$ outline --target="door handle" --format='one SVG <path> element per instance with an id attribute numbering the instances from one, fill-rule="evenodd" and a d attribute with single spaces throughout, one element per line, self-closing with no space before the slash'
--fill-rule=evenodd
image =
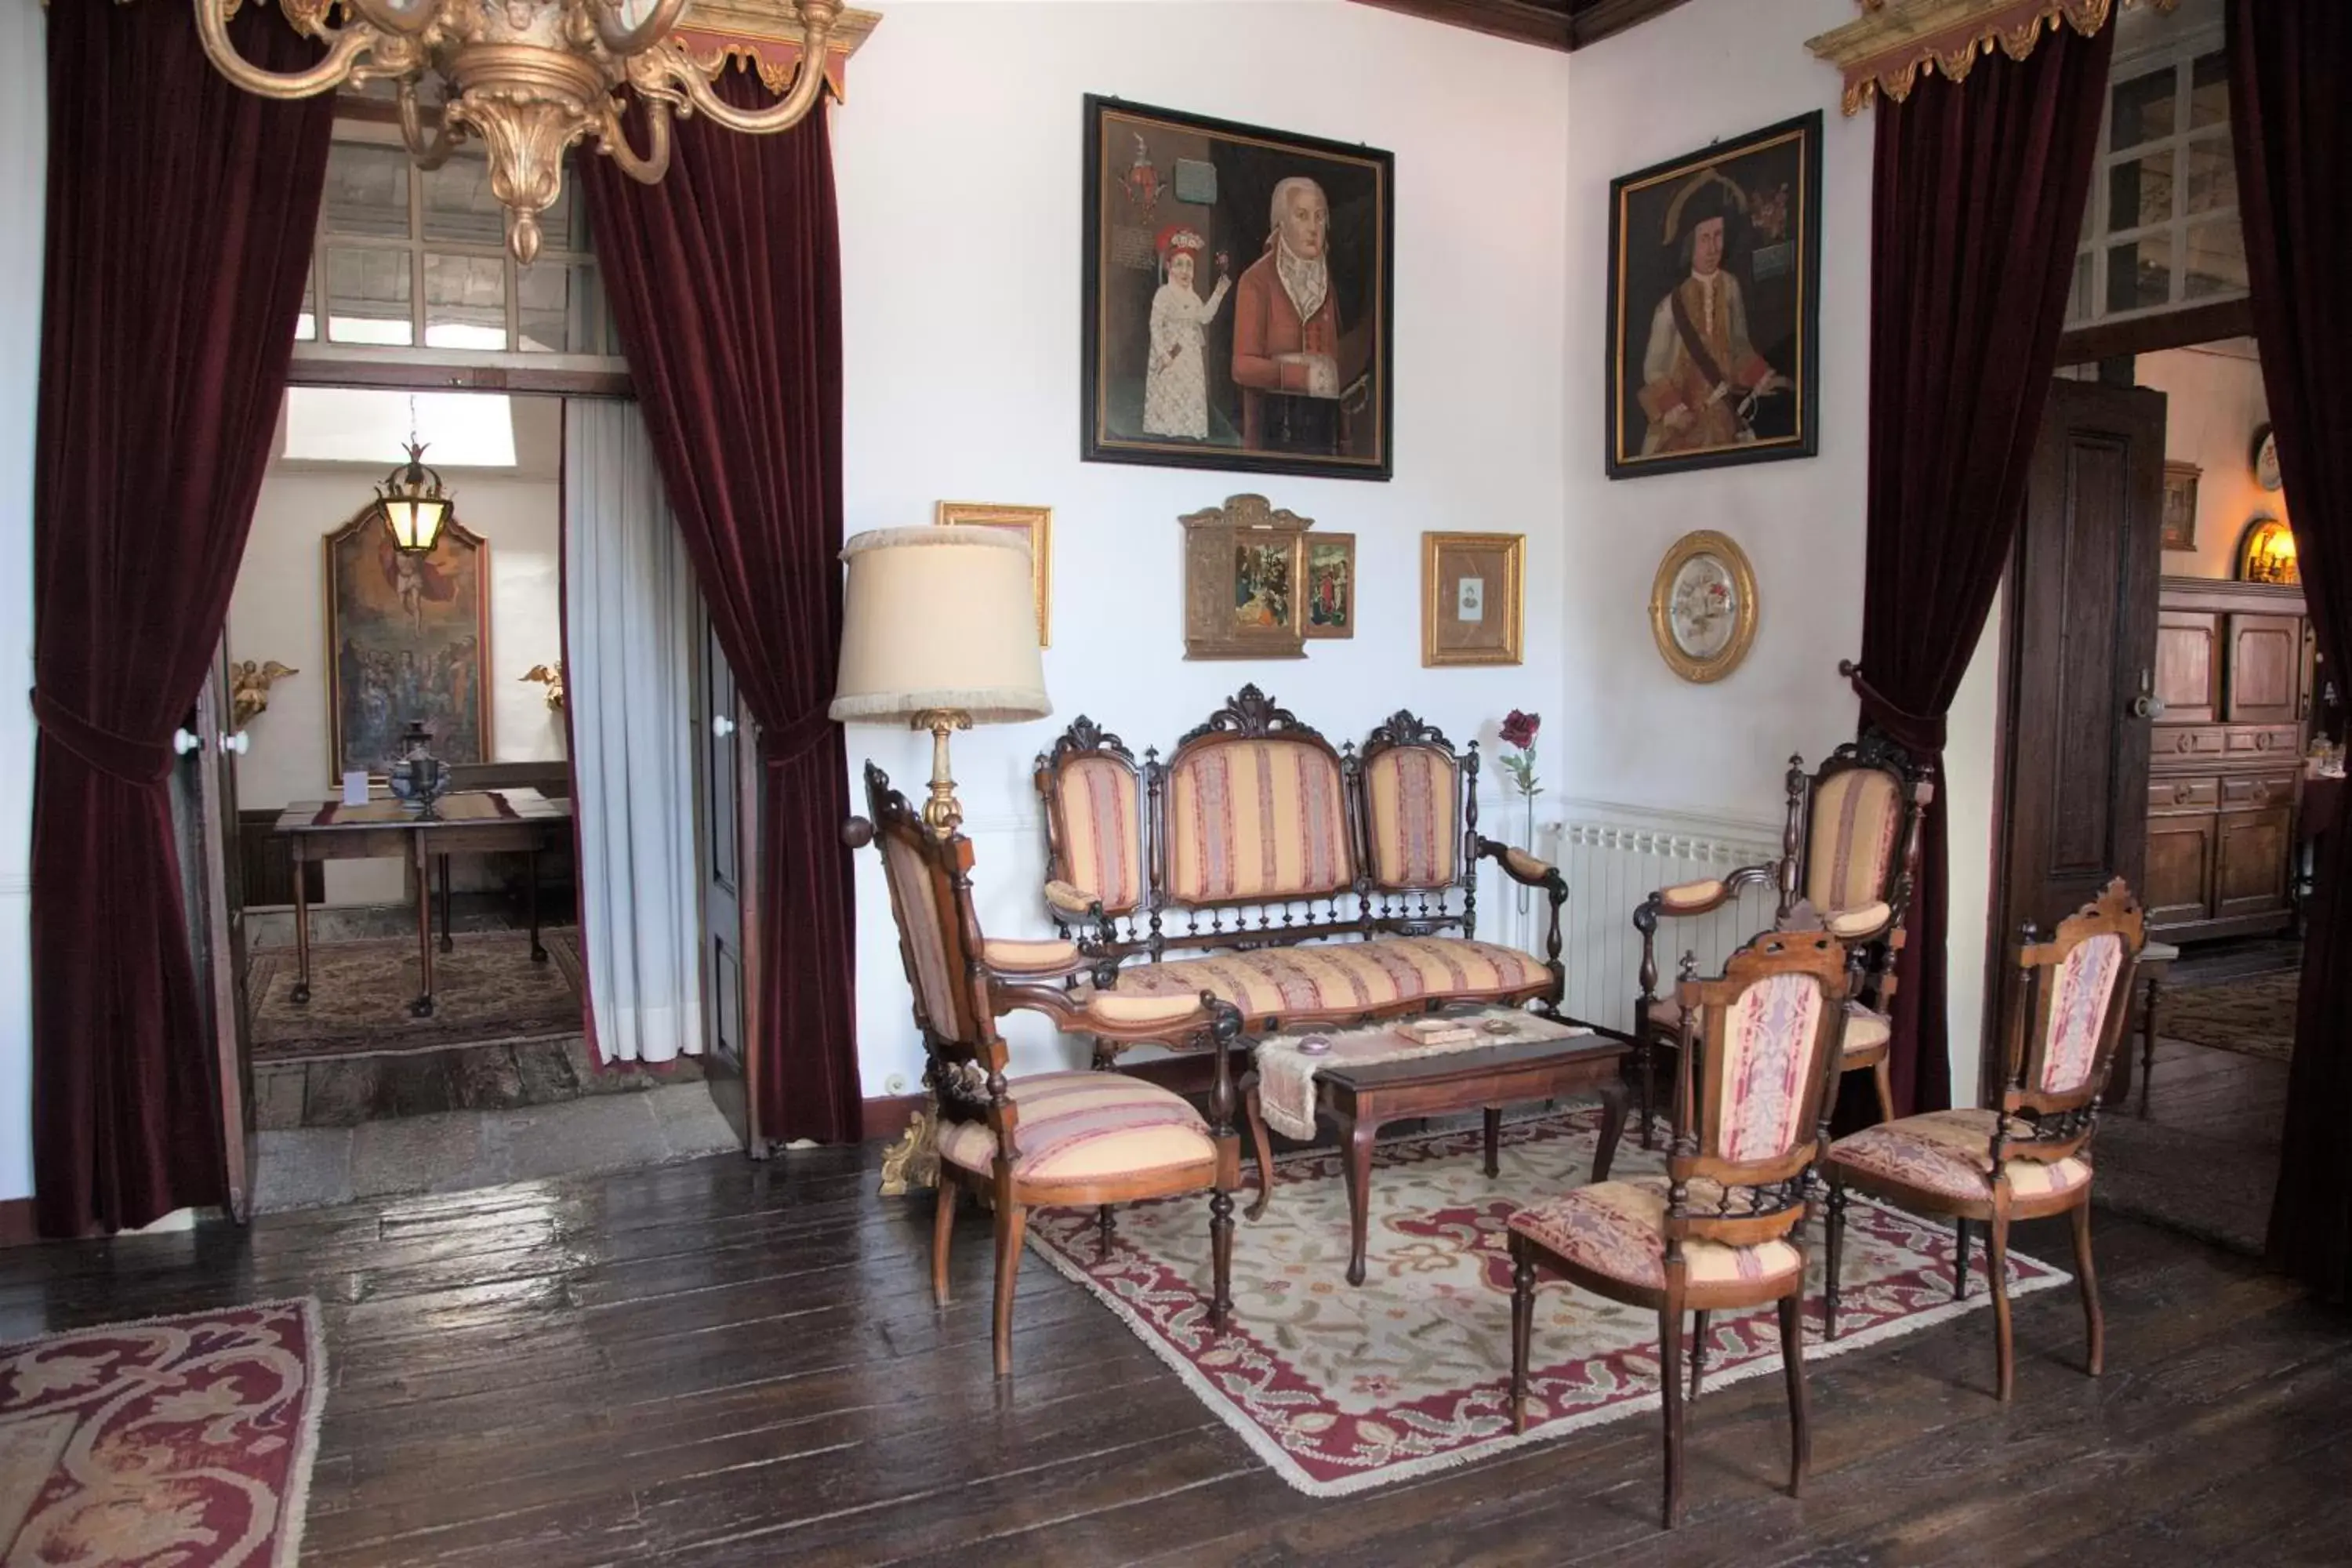
<path id="1" fill-rule="evenodd" d="M 2128 707 L 2130 715 L 2136 719 L 2149 721 L 2161 718 L 2166 710 L 2166 703 L 2153 694 L 2152 671 L 2144 667 L 2140 676 L 2140 691 Z"/>
<path id="2" fill-rule="evenodd" d="M 737 726 L 732 719 L 722 715 L 714 717 L 711 723 L 712 731 L 715 736 L 724 739 L 730 736 L 736 731 Z"/>
<path id="3" fill-rule="evenodd" d="M 242 731 L 223 732 L 219 738 L 219 745 L 222 752 L 240 756 L 246 755 L 249 750 L 249 733 Z"/>
<path id="4" fill-rule="evenodd" d="M 202 737 L 184 728 L 174 730 L 172 742 L 174 752 L 182 757 L 202 751 L 205 742 Z"/>

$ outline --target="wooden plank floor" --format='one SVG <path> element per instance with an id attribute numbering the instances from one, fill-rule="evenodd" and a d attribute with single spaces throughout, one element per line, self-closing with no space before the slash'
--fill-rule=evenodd
<path id="1" fill-rule="evenodd" d="M 1801 1502 L 1780 1493 L 1787 1431 L 1775 1378 L 1711 1391 L 1693 1407 L 1686 1524 L 1670 1537 L 1654 1527 L 1660 1448 L 1655 1419 L 1636 1417 L 1489 1462 L 1342 1500 L 1309 1500 L 1272 1476 L 1107 1310 L 1034 1260 L 1024 1270 L 1010 1385 L 990 1377 L 985 1222 L 969 1211 L 958 1233 L 956 1304 L 935 1311 L 925 1275 L 929 1203 L 875 1197 L 875 1151 L 817 1151 L 761 1169 L 730 1155 L 617 1177 L 582 1178 L 272 1216 L 253 1226 L 0 1253 L 0 1337 L 309 1291 L 323 1302 L 332 1372 L 304 1555 L 310 1563 L 2320 1563 L 2352 1555 L 2352 1325 L 2246 1261 L 2128 1221 L 2101 1219 L 2096 1245 L 2108 1322 L 2107 1375 L 2086 1379 L 2074 1293 L 2046 1291 L 2019 1303 L 2019 1394 L 2006 1410 L 1990 1397 L 1990 1320 L 1983 1313 L 1813 1366 L 1814 1479 Z M 2061 1228 L 2023 1226 L 2017 1245 L 2054 1261 L 2069 1256 Z"/>

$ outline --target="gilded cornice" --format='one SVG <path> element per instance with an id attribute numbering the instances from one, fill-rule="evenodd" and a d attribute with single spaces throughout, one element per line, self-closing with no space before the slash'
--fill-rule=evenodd
<path id="1" fill-rule="evenodd" d="M 790 87 L 805 37 L 801 26 L 786 0 L 691 0 L 673 35 L 687 49 L 694 63 L 714 79 L 734 59 L 751 64 L 771 91 L 781 94 Z M 833 96 L 845 102 L 845 64 L 883 18 L 876 11 L 844 8 L 839 14 L 826 49 L 825 73 Z"/>
<path id="2" fill-rule="evenodd" d="M 2027 58 L 2044 31 L 2064 25 L 2087 37 L 2107 24 L 2116 5 L 2145 4 L 2161 12 L 2174 10 L 2179 0 L 1861 0 L 1863 14 L 1856 20 L 1807 41 L 1811 53 L 1840 70 L 1844 81 L 1843 107 L 1848 116 L 1861 111 L 1882 91 L 1890 100 L 1902 102 L 1923 70 L 1932 67 L 1955 82 L 1964 79 L 1978 58 L 1998 47 L 2013 59 Z"/>

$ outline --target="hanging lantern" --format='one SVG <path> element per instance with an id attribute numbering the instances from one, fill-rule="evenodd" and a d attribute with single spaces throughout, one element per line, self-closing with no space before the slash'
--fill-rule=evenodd
<path id="1" fill-rule="evenodd" d="M 428 554 L 435 547 L 452 506 L 438 472 L 422 464 L 423 444 L 412 442 L 405 447 L 410 458 L 404 468 L 396 468 L 378 487 L 377 509 L 399 550 L 416 555 Z"/>

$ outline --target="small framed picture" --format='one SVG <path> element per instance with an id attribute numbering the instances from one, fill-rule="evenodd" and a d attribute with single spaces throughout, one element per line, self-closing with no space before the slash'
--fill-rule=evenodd
<path id="1" fill-rule="evenodd" d="M 1051 508 L 944 500 L 937 503 L 936 519 L 937 525 L 986 527 L 1019 532 L 1028 540 L 1033 558 L 1033 583 L 1039 647 L 1050 647 L 1051 569 Z"/>
<path id="2" fill-rule="evenodd" d="M 1524 534 L 1433 532 L 1423 533 L 1423 662 L 1425 667 L 1468 665 L 1516 665 L 1522 662 L 1522 589 Z"/>
<path id="3" fill-rule="evenodd" d="M 1185 657 L 1189 659 L 1303 657 L 1306 630 L 1301 586 L 1306 578 L 1306 535 L 1313 521 L 1272 506 L 1263 495 L 1230 496 L 1224 505 L 1183 516 L 1179 521 L 1185 532 Z"/>
<path id="4" fill-rule="evenodd" d="M 1302 632 L 1308 638 L 1352 638 L 1356 627 L 1353 609 L 1356 571 L 1356 537 L 1352 533 L 1310 534 L 1306 544 L 1306 610 Z"/>
<path id="5" fill-rule="evenodd" d="M 2164 466 L 2164 483 L 2160 531 L 2160 547 L 2167 551 L 2194 551 L 2198 489 L 2201 469 L 2197 464 L 2168 460 Z"/>

